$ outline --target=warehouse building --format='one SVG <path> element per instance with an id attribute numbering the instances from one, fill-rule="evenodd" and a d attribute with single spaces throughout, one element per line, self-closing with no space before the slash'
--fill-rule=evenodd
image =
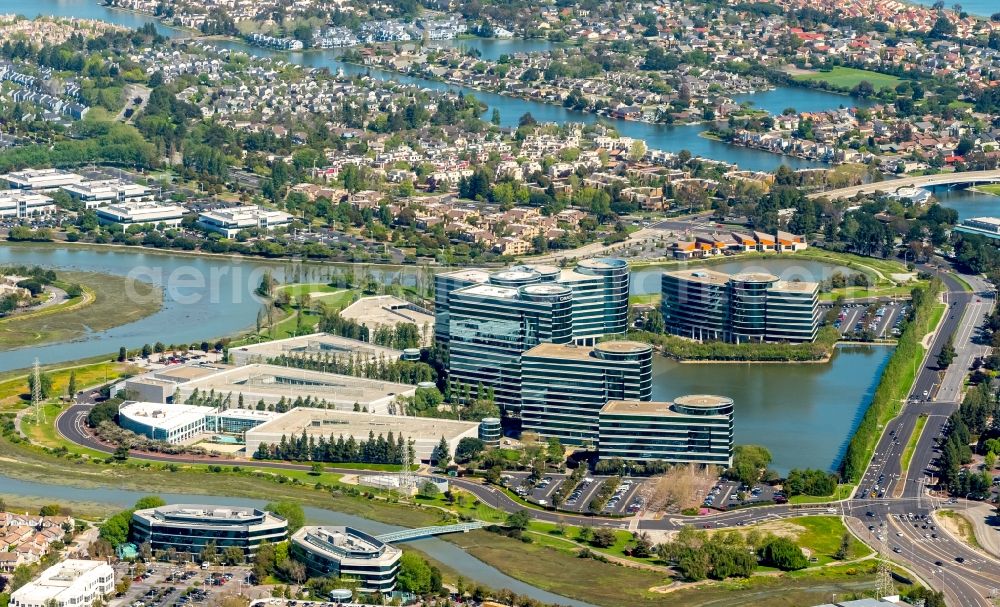
<path id="1" fill-rule="evenodd" d="M 291 554 L 306 567 L 310 578 L 327 576 L 357 580 L 361 592 L 369 593 L 373 592 L 390 593 L 395 589 L 402 551 L 371 535 L 350 527 L 336 526 L 308 526 L 300 529 L 291 536 Z"/>
<path id="2" fill-rule="evenodd" d="M 9 600 L 10 607 L 90 607 L 97 600 L 103 601 L 106 596 L 113 594 L 115 583 L 115 574 L 113 568 L 104 561 L 68 559 L 56 564 L 43 571 L 38 578 L 27 583 L 11 593 Z"/>
<path id="3" fill-rule="evenodd" d="M 599 452 L 602 459 L 619 458 L 625 460 L 661 461 L 671 463 L 691 463 L 727 467 L 731 465 L 733 450 L 733 401 L 726 397 L 710 395 L 689 395 L 676 398 L 673 402 L 647 402 L 611 400 L 599 411 Z"/>
<path id="4" fill-rule="evenodd" d="M 213 543 L 219 552 L 229 547 L 240 548 L 248 560 L 254 556 L 262 542 L 275 543 L 287 538 L 288 524 L 286 520 L 269 512 L 249 507 L 226 507 L 207 505 L 176 504 L 135 511 L 132 516 L 131 530 L 134 542 L 138 545 L 149 543 L 154 551 L 164 551 L 171 548 L 178 553 L 200 554 L 206 544 Z"/>
<path id="5" fill-rule="evenodd" d="M 111 395 L 120 397 L 127 400 L 155 403 L 165 403 L 174 402 L 174 397 L 179 386 L 194 379 L 202 377 L 216 373 L 225 367 L 194 365 L 173 365 L 129 378 L 115 384 L 111 388 Z"/>
<path id="6" fill-rule="evenodd" d="M 282 437 L 296 438 L 305 433 L 309 438 L 335 440 L 339 437 L 367 440 L 370 435 L 385 436 L 390 432 L 407 440 L 413 441 L 416 459 L 429 462 L 433 450 L 443 437 L 453 454 L 461 438 L 478 436 L 478 423 L 423 417 L 413 417 L 300 407 L 283 414 L 246 432 L 246 453 L 252 454 L 257 452 L 261 443 L 276 445 L 280 443 Z"/>

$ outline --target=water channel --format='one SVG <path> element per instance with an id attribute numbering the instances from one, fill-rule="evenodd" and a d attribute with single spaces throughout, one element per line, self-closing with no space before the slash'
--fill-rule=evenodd
<path id="1" fill-rule="evenodd" d="M 455 545 L 440 539 L 431 538 L 406 543 L 418 549 L 467 578 L 471 579 L 493 588 L 507 588 L 517 593 L 532 597 L 543 602 L 576 607 L 594 607 L 587 603 L 560 596 L 534 587 L 504 574 L 495 568 L 473 557 Z M 52 485 L 0 476 L 0 494 L 14 500 L 18 497 L 31 498 L 43 498 L 58 502 L 81 502 L 130 508 L 139 498 L 149 493 L 112 488 L 89 488 L 61 485 Z M 319 508 L 304 507 L 307 524 L 324 525 L 347 525 L 370 533 L 381 534 L 399 530 L 403 528 L 356 516 Z M 187 503 L 226 506 L 237 505 L 259 507 L 265 506 L 266 501 L 207 495 L 157 493 L 169 503 Z"/>

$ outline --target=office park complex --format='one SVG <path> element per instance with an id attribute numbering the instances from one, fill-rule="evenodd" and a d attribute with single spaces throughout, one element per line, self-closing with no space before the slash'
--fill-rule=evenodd
<path id="1" fill-rule="evenodd" d="M 992 607 L 1000 601 L 1000 308 L 1000 15 L 991 3 L 805 1 L 453 2 L 94 0 L 7 0 L 0 17 L 0 607 L 318 607 L 375 605 L 505 607 L 887 607 Z"/>

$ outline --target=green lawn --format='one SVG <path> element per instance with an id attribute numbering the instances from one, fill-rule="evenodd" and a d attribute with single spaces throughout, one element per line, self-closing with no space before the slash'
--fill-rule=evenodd
<path id="1" fill-rule="evenodd" d="M 916 421 L 915 427 L 909 438 L 901 458 L 901 470 L 907 471 L 911 460 L 923 430 L 926 424 L 928 419 L 926 415 L 920 415 Z"/>
<path id="2" fill-rule="evenodd" d="M 1000 195 L 1000 184 L 981 184 L 983 185 L 978 185 L 971 189 L 981 192 L 994 195 Z"/>
<path id="3" fill-rule="evenodd" d="M 847 90 L 852 89 L 863 81 L 869 82 L 877 90 L 886 87 L 894 88 L 904 81 L 898 77 L 871 71 L 837 66 L 828 72 L 823 71 L 806 74 L 800 74 L 793 77 L 794 80 L 805 82 L 816 81 L 825 82 L 832 86 Z"/>
<path id="4" fill-rule="evenodd" d="M 629 296 L 629 304 L 634 305 L 658 305 L 660 302 L 662 297 L 661 293 L 652 293 L 650 294 L 638 294 Z"/>
<path id="5" fill-rule="evenodd" d="M 824 496 L 796 495 L 789 498 L 789 503 L 796 504 L 822 503 L 847 499 L 855 485 L 847 484 L 839 484 L 835 490 L 834 495 Z"/>
<path id="6" fill-rule="evenodd" d="M 847 529 L 840 516 L 830 515 L 826 516 L 816 516 L 800 517 L 764 523 L 749 527 L 758 529 L 763 532 L 771 532 L 789 537 L 815 559 L 809 566 L 813 567 L 826 565 L 835 561 L 834 556 L 838 551 Z M 847 559 L 852 560 L 872 554 L 870 549 L 851 535 Z"/>

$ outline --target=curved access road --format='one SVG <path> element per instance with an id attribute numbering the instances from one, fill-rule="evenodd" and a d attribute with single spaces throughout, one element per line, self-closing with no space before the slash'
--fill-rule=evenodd
<path id="1" fill-rule="evenodd" d="M 898 188 L 909 187 L 914 187 L 918 188 L 948 185 L 992 183 L 1000 182 L 1000 170 L 988 170 L 984 171 L 973 171 L 946 173 L 931 175 L 907 177 L 808 194 L 807 198 L 828 198 L 832 200 L 850 198 L 860 194 L 871 194 L 877 192 L 895 192 Z"/>

